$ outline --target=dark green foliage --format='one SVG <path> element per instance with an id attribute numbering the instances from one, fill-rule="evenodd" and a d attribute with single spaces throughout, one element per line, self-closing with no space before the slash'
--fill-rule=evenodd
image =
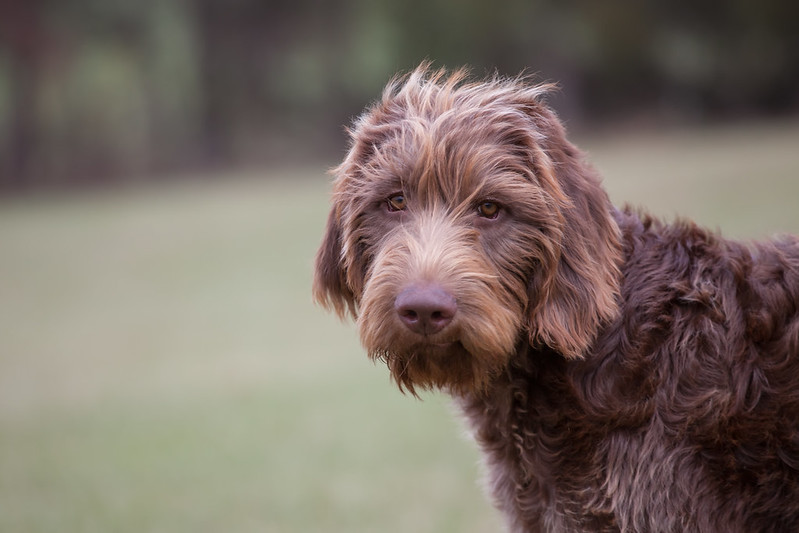
<path id="1" fill-rule="evenodd" d="M 777 0 L 714 3 L 613 0 L 606 2 L 535 0 L 509 0 L 498 4 L 474 0 L 347 0 L 335 3 L 316 0 L 230 0 L 55 1 L 39 0 L 0 6 L 0 189 L 67 184 L 136 177 L 167 170 L 338 155 L 343 147 L 342 125 L 377 96 L 385 81 L 398 70 L 409 70 L 426 58 L 445 66 L 471 65 L 478 75 L 493 71 L 513 75 L 524 69 L 563 87 L 552 103 L 570 124 L 644 117 L 653 123 L 784 113 L 799 108 L 799 8 L 796 3 Z"/>

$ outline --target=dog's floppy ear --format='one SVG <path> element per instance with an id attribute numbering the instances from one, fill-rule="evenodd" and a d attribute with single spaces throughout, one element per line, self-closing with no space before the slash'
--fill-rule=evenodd
<path id="1" fill-rule="evenodd" d="M 348 310 L 354 315 L 354 296 L 346 281 L 346 269 L 343 261 L 341 222 L 335 204 L 329 214 L 324 237 L 316 256 L 313 289 L 314 300 L 328 309 L 334 309 L 337 314 L 343 317 Z"/>
<path id="2" fill-rule="evenodd" d="M 316 257 L 313 293 L 315 301 L 328 309 L 332 309 L 342 318 L 348 313 L 353 317 L 357 317 L 357 300 L 363 288 L 362 274 L 365 270 L 365 259 L 358 249 L 359 232 L 352 230 L 355 210 L 352 204 L 357 204 L 360 198 L 353 191 L 363 190 L 362 167 L 374 152 L 379 139 L 373 131 L 369 119 L 374 112 L 368 109 L 355 123 L 353 128 L 348 130 L 351 145 L 343 162 L 329 172 L 335 177 L 333 185 L 333 205 L 328 217 L 325 235 Z"/>
<path id="3" fill-rule="evenodd" d="M 552 199 L 552 205 L 556 206 L 561 224 L 559 242 L 552 243 L 560 253 L 553 257 L 551 265 L 541 265 L 542 272 L 531 281 L 529 310 L 531 343 L 549 346 L 568 358 L 582 357 L 592 344 L 601 325 L 611 320 L 617 313 L 620 276 L 621 249 L 618 225 L 612 215 L 613 208 L 596 172 L 584 159 L 583 154 L 566 139 L 564 128 L 554 113 L 542 104 L 536 103 L 526 109 L 537 130 L 538 146 L 532 157 L 536 175 L 541 186 Z"/>

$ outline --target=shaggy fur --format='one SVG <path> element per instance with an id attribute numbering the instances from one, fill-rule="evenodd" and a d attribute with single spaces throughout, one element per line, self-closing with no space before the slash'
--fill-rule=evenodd
<path id="1" fill-rule="evenodd" d="M 342 314 L 353 314 L 369 356 L 385 361 L 399 387 L 410 392 L 438 387 L 450 393 L 465 413 L 485 457 L 491 493 L 513 532 L 682 532 L 799 532 L 799 241 L 791 237 L 751 244 L 728 241 L 685 220 L 666 225 L 639 211 L 615 209 L 582 154 L 568 141 L 557 117 L 540 100 L 549 88 L 529 85 L 523 78 L 468 81 L 462 72 L 449 74 L 424 67 L 389 84 L 381 100 L 363 114 L 351 130 L 352 149 L 335 172 L 333 206 L 317 260 L 314 292 L 316 300 Z"/>

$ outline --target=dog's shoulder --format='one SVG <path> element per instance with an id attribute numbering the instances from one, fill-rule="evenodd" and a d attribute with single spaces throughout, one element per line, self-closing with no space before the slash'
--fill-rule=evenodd
<path id="1" fill-rule="evenodd" d="M 693 306 L 693 312 L 728 313 L 732 306 L 747 308 L 760 304 L 768 305 L 776 313 L 798 314 L 799 302 L 799 236 L 782 235 L 770 240 L 747 242 L 725 239 L 716 231 L 710 230 L 682 217 L 667 223 L 639 209 L 627 207 L 615 213 L 624 252 L 622 291 L 624 300 L 644 300 L 659 304 Z"/>

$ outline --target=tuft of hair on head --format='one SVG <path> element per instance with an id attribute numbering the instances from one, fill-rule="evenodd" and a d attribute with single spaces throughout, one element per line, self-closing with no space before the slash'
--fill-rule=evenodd
<path id="1" fill-rule="evenodd" d="M 435 116 L 451 108 L 456 101 L 468 101 L 473 105 L 482 106 L 499 103 L 538 102 L 548 95 L 558 90 L 558 84 L 551 82 L 537 82 L 534 74 L 524 71 L 513 77 L 502 76 L 495 70 L 492 75 L 481 78 L 472 76 L 472 69 L 466 66 L 451 70 L 444 67 L 435 68 L 430 60 L 425 60 L 410 72 L 398 74 L 388 82 L 383 92 L 380 104 L 384 106 L 395 105 L 402 105 L 408 113 L 414 112 L 420 116 Z"/>

